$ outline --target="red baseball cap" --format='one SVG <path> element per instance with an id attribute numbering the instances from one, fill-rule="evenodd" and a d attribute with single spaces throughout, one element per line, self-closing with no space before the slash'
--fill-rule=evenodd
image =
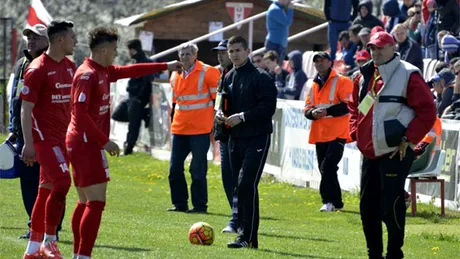
<path id="1" fill-rule="evenodd" d="M 389 33 L 382 31 L 380 32 L 378 32 L 371 36 L 369 43 L 367 43 L 366 47 L 368 48 L 371 46 L 369 45 L 374 45 L 380 48 L 384 47 L 385 45 L 390 44 L 394 45 L 395 43 L 393 36 L 392 37 Z"/>
<path id="2" fill-rule="evenodd" d="M 370 36 L 371 34 L 371 36 L 378 32 L 383 31 L 385 31 L 383 27 L 376 25 L 378 26 L 374 26 L 371 30 Z"/>
<path id="3" fill-rule="evenodd" d="M 368 50 L 362 50 L 356 53 L 356 61 L 365 61 L 370 59 L 370 54 L 366 51 Z"/>

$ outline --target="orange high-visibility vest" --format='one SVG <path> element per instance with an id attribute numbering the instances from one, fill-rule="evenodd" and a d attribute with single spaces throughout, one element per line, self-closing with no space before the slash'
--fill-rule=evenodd
<path id="1" fill-rule="evenodd" d="M 172 101 L 175 105 L 173 121 L 171 127 L 171 133 L 181 135 L 191 135 L 206 134 L 211 132 L 213 125 L 214 116 L 213 101 L 216 97 L 216 93 L 218 82 L 220 78 L 220 73 L 218 69 L 197 60 L 192 70 L 184 77 L 184 72 L 181 73 L 173 72 L 170 79 L 173 93 Z"/>
<path id="2" fill-rule="evenodd" d="M 342 102 L 348 103 L 349 99 L 351 96 L 353 85 L 351 80 L 347 77 L 342 76 L 336 73 L 336 71 L 332 69 L 328 78 L 321 89 L 317 82 L 313 82 L 309 92 L 307 93 L 304 112 L 311 108 L 328 108 Z M 332 141 L 338 138 L 346 139 L 348 143 L 350 139 L 349 132 L 349 114 L 343 116 L 335 117 L 328 115 L 326 117 L 312 121 L 309 138 L 309 143 L 314 144 L 318 142 L 327 142 Z"/>
<path id="3" fill-rule="evenodd" d="M 431 143 L 434 139 L 436 137 L 435 151 L 440 149 L 441 140 L 442 128 L 442 122 L 440 118 L 438 117 L 437 117 L 432 129 L 428 132 L 422 140 L 421 142 Z"/>

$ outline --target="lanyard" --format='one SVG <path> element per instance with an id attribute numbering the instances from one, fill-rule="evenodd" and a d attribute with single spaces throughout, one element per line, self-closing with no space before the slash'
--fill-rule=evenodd
<path id="1" fill-rule="evenodd" d="M 373 79 L 373 83 L 371 87 L 371 92 L 374 97 L 377 95 L 375 91 L 375 87 L 376 83 L 381 77 L 380 73 L 379 75 L 377 75 L 377 71 L 375 71 L 373 77 L 374 77 Z"/>

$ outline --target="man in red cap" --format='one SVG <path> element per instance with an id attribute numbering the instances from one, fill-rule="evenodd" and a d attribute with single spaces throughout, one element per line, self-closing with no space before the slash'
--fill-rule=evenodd
<path id="1" fill-rule="evenodd" d="M 366 50 L 361 50 L 356 53 L 355 58 L 357 65 L 353 70 L 349 71 L 348 75 L 352 75 L 350 76 L 352 80 L 353 81 L 361 74 L 360 69 L 361 67 L 371 60 L 371 58 L 369 52 Z"/>
<path id="2" fill-rule="evenodd" d="M 361 69 L 362 74 L 356 79 L 351 99 L 348 104 L 350 112 L 350 134 L 352 139 L 357 141 L 357 145 L 363 155 L 361 186 L 360 214 L 367 244 L 368 258 L 383 258 L 382 220 L 385 224 L 388 232 L 387 259 L 403 258 L 402 248 L 404 241 L 405 217 L 404 186 L 406 178 L 413 162 L 415 145 L 420 142 L 433 126 L 436 119 L 436 110 L 433 99 L 428 87 L 418 69 L 414 66 L 400 59 L 400 55 L 395 52 L 395 43 L 393 37 L 385 32 L 376 32 L 366 46 L 371 50 L 372 61 L 365 64 Z"/>

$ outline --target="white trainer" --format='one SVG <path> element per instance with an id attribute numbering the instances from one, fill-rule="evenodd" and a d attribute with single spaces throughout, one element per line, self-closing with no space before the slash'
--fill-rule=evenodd
<path id="1" fill-rule="evenodd" d="M 237 233 L 237 231 L 233 228 L 230 226 L 225 227 L 222 231 L 222 233 Z"/>
<path id="2" fill-rule="evenodd" d="M 322 204 L 324 205 L 320 208 L 320 212 L 334 212 L 335 210 L 335 208 L 333 204 L 332 203 L 328 203 L 326 204 Z"/>

